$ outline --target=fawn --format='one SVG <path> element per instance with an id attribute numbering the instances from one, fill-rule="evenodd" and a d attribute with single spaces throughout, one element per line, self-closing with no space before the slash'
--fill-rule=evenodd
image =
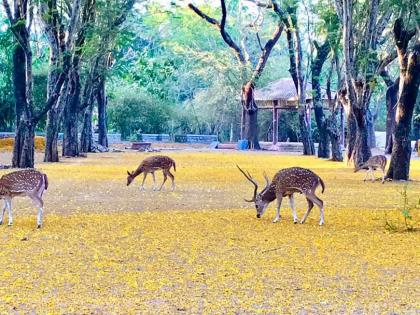
<path id="1" fill-rule="evenodd" d="M 382 183 L 384 183 L 385 179 L 385 169 L 387 162 L 387 158 L 383 155 L 377 155 L 369 158 L 366 162 L 359 166 L 355 167 L 354 172 L 358 172 L 358 171 L 363 169 L 367 170 L 366 175 L 364 181 L 366 181 L 369 173 L 370 173 L 372 178 L 372 182 L 374 182 L 375 181 L 374 172 L 377 168 L 380 168 L 382 172 Z"/>
<path id="2" fill-rule="evenodd" d="M 325 189 L 324 183 L 320 177 L 310 170 L 298 167 L 285 168 L 276 173 L 271 182 L 269 180 L 266 174 L 264 172 L 264 176 L 266 183 L 266 187 L 259 193 L 257 193 L 258 188 L 258 184 L 252 177 L 248 171 L 244 171 L 237 164 L 237 166 L 240 171 L 254 186 L 253 199 L 244 201 L 250 202 L 254 202 L 257 212 L 257 218 L 260 218 L 264 213 L 269 203 L 277 199 L 276 215 L 272 223 L 278 222 L 280 218 L 280 208 L 283 197 L 289 197 L 290 206 L 293 214 L 293 220 L 295 224 L 298 222 L 294 200 L 294 193 L 301 193 L 307 198 L 308 208 L 300 223 L 303 224 L 306 220 L 313 207 L 314 203 L 320 208 L 320 218 L 319 225 L 324 225 L 324 212 L 323 201 L 315 195 L 315 191 L 319 185 L 322 187 L 322 194 Z"/>
<path id="3" fill-rule="evenodd" d="M 154 184 L 153 186 L 153 190 L 156 190 L 156 183 L 155 176 L 154 172 L 158 170 L 162 170 L 164 178 L 162 184 L 158 190 L 161 190 L 163 186 L 166 181 L 168 176 L 171 178 L 172 184 L 172 192 L 175 188 L 174 179 L 174 175 L 170 171 L 171 166 L 176 172 L 176 166 L 174 160 L 167 156 L 159 155 L 154 156 L 150 156 L 143 160 L 136 170 L 131 172 L 127 171 L 128 176 L 127 179 L 127 185 L 128 187 L 135 178 L 142 173 L 144 174 L 143 180 L 141 185 L 141 189 L 144 190 L 144 184 L 147 174 L 150 173 L 152 174 Z"/>
<path id="4" fill-rule="evenodd" d="M 0 199 L 5 199 L 5 204 L 0 217 L 0 224 L 2 224 L 5 211 L 7 207 L 8 213 L 8 224 L 10 227 L 13 223 L 11 208 L 11 202 L 14 197 L 21 196 L 26 196 L 32 199 L 32 200 L 38 208 L 37 227 L 41 228 L 42 224 L 43 208 L 43 201 L 42 197 L 44 192 L 48 187 L 48 180 L 45 174 L 32 169 L 26 169 L 24 170 L 16 171 L 5 175 L 0 178 Z"/>

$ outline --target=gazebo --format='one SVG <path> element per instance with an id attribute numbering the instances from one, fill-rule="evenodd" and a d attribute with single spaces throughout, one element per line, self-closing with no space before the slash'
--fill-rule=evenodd
<path id="1" fill-rule="evenodd" d="M 284 78 L 272 82 L 262 88 L 254 90 L 254 98 L 259 109 L 264 110 L 272 110 L 273 116 L 273 144 L 278 143 L 278 112 L 280 109 L 297 111 L 299 107 L 298 95 L 293 80 L 290 78 Z M 307 82 L 305 84 L 306 104 L 309 104 L 309 109 L 312 108 L 312 87 L 311 83 Z M 328 99 L 325 89 L 321 89 L 321 96 L 323 100 L 324 108 L 328 110 Z M 308 114 L 310 117 L 310 109 Z M 335 93 L 331 96 L 334 97 Z"/>

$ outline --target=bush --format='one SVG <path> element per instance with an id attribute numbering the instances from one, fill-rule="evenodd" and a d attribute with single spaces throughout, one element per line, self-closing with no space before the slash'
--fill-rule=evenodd
<path id="1" fill-rule="evenodd" d="M 171 111 L 168 105 L 164 104 L 161 100 L 155 98 L 140 88 L 132 85 L 127 86 L 122 86 L 114 87 L 110 94 L 110 99 L 109 103 L 108 114 L 110 129 L 117 130 L 121 133 L 122 139 L 127 139 L 132 136 L 141 133 L 164 133 L 169 131 L 169 122 L 171 115 Z"/>

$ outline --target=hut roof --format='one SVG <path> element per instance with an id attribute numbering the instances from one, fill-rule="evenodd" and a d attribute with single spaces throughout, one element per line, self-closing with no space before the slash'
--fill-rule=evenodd
<path id="1" fill-rule="evenodd" d="M 272 82 L 262 88 L 254 90 L 254 96 L 256 101 L 264 102 L 271 101 L 277 101 L 290 103 L 298 101 L 298 97 L 296 89 L 293 80 L 290 78 L 284 78 Z M 310 82 L 306 82 L 306 100 L 307 102 L 312 100 L 312 86 Z M 322 98 L 327 100 L 326 90 L 322 88 L 321 90 Z M 334 92 L 332 96 L 334 98 Z"/>

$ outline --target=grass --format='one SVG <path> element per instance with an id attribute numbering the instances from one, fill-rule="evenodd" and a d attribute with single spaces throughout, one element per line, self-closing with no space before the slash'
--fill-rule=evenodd
<path id="1" fill-rule="evenodd" d="M 146 182 L 147 191 L 138 191 L 139 179 L 126 188 L 126 170 L 132 170 L 148 154 L 134 153 L 114 153 L 91 155 L 86 159 L 67 159 L 58 164 L 38 164 L 39 168 L 49 175 L 50 186 L 46 198 L 44 229 L 36 230 L 36 211 L 27 199 L 14 200 L 14 227 L 0 226 L 0 313 L 81 313 L 204 314 L 237 313 L 241 314 L 332 313 L 383 313 L 414 314 L 420 310 L 418 233 L 390 233 L 385 227 L 385 211 L 389 220 L 403 224 L 401 212 L 401 183 L 363 183 L 364 173 L 354 173 L 342 163 L 333 163 L 310 157 L 282 156 L 276 154 L 216 152 L 169 152 L 177 162 L 176 191 L 151 192 L 151 176 Z M 274 216 L 274 204 L 260 220 L 255 218 L 255 210 L 242 199 L 251 197 L 252 189 L 235 167 L 236 163 L 247 169 L 263 184 L 262 170 L 271 176 L 280 168 L 296 165 L 311 168 L 325 180 L 326 192 L 320 196 L 326 203 L 326 226 L 318 227 L 319 211 L 315 208 L 304 225 L 294 225 L 287 202 L 283 202 L 282 219 L 278 224 L 270 223 Z M 411 176 L 414 180 L 407 188 L 407 200 L 418 201 L 420 189 L 420 160 L 412 163 Z M 297 196 L 298 216 L 302 216 L 307 205 L 304 197 Z M 413 225 L 418 227 L 419 213 L 413 211 Z"/>

